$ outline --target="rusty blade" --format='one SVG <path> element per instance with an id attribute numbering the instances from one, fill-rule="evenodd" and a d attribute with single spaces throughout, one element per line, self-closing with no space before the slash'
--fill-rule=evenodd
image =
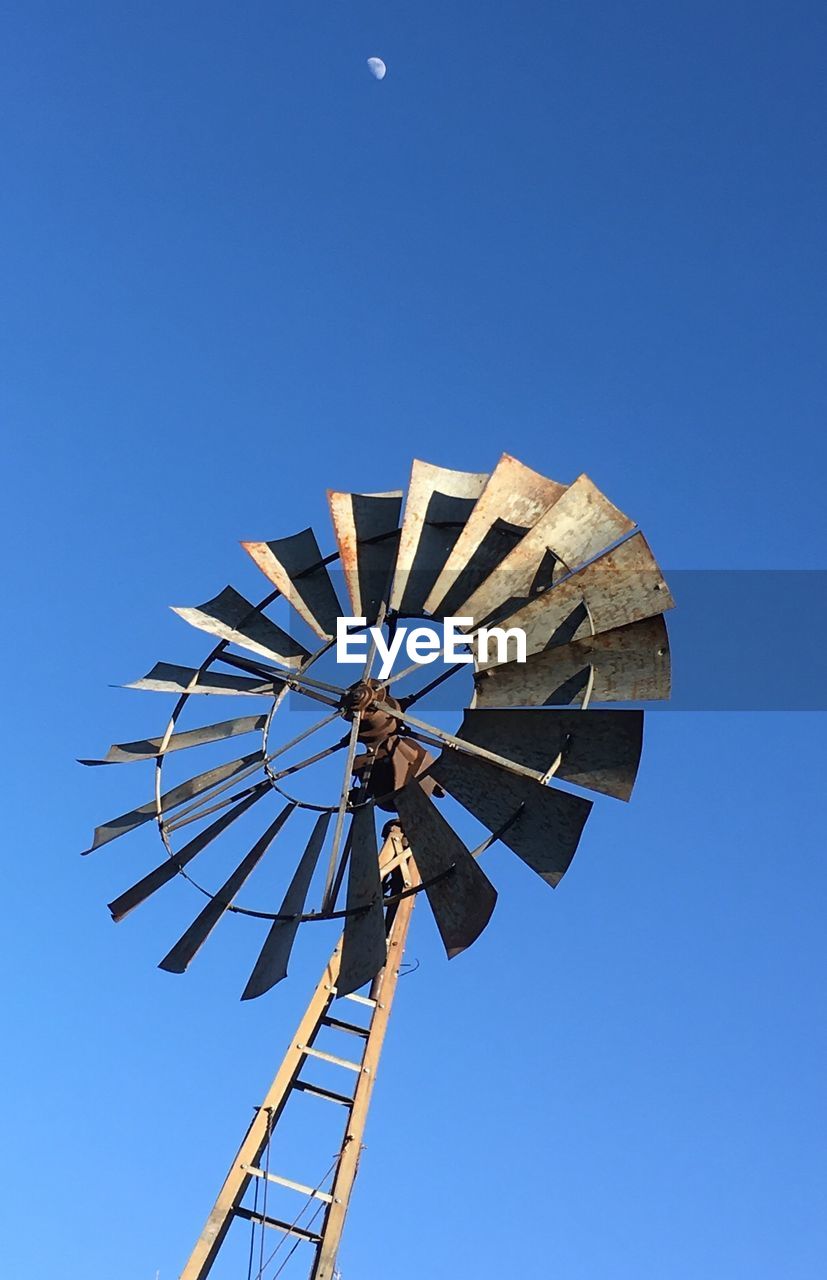
<path id="1" fill-rule="evenodd" d="M 486 761 L 446 749 L 429 770 L 429 774 L 491 832 L 501 832 L 498 838 L 552 886 L 556 886 L 572 860 L 593 802 L 521 776 L 506 773 Z"/>
<path id="2" fill-rule="evenodd" d="M 669 699 L 671 676 L 667 629 L 662 614 L 531 655 L 524 664 L 513 662 L 486 669 L 477 676 L 474 708 L 520 706 L 565 705 L 582 698 L 594 671 L 590 703 L 631 702 Z"/>
<path id="3" fill-rule="evenodd" d="M 403 614 L 415 615 L 422 613 L 426 599 L 480 496 L 488 477 L 486 473 L 479 474 L 445 469 L 417 459 L 413 462 L 400 537 L 399 550 L 389 607 Z"/>
<path id="4" fill-rule="evenodd" d="M 562 581 L 498 623 L 504 628 L 521 628 L 526 634 L 526 650 L 529 655 L 594 633 L 599 634 L 658 614 L 673 607 L 675 603 L 642 533 L 635 533 L 628 540 Z M 492 649 L 487 661 L 480 656 L 478 669 L 496 665 L 496 650 Z"/>
<path id="5" fill-rule="evenodd" d="M 271 620 L 233 588 L 228 586 L 214 598 L 197 607 L 173 607 L 173 611 L 194 627 L 216 637 L 273 660 L 286 667 L 297 667 L 310 656 L 307 649 Z"/>
<path id="6" fill-rule="evenodd" d="M 359 494 L 328 491 L 329 506 L 342 566 L 354 616 L 365 617 L 369 626 L 376 622 L 381 606 L 387 602 L 398 546 L 402 491 L 376 494 Z"/>
<path id="7" fill-rule="evenodd" d="M 334 587 L 312 528 L 307 528 L 297 534 L 268 542 L 243 541 L 241 545 L 263 573 L 279 590 L 300 615 L 321 638 L 330 639 L 335 635 L 337 619 L 341 611 Z"/>
<path id="8" fill-rule="evenodd" d="M 271 790 L 269 780 L 257 784 L 246 796 L 202 831 L 173 856 L 168 858 L 151 872 L 108 905 L 113 919 L 118 922 L 160 888 L 171 880 L 199 853 L 244 812 Z"/>
<path id="9" fill-rule="evenodd" d="M 583 473 L 539 519 L 489 576 L 456 610 L 457 614 L 472 617 L 477 625 L 503 613 L 510 613 L 565 572 L 575 569 L 620 539 L 634 528 L 634 523 L 609 501 L 587 476 Z"/>
<path id="10" fill-rule="evenodd" d="M 292 948 L 304 908 L 311 881 L 323 846 L 330 817 L 330 813 L 323 813 L 317 820 L 309 841 L 279 909 L 279 915 L 294 918 L 275 921 L 271 927 L 241 998 L 245 1000 L 260 996 L 285 977 Z"/>
<path id="11" fill-rule="evenodd" d="M 540 771 L 555 769 L 553 777 L 624 800 L 630 799 L 642 752 L 643 712 L 639 710 L 561 710 L 550 708 L 525 709 L 466 710 L 459 736 L 484 748 L 496 748 L 501 755 Z"/>
<path id="12" fill-rule="evenodd" d="M 336 983 L 338 996 L 349 995 L 374 978 L 386 962 L 386 940 L 383 902 L 373 806 L 365 805 L 354 810 L 350 833 L 350 864 L 346 904 L 348 912 L 363 909 L 357 914 L 346 916 L 339 976 Z"/>
<path id="13" fill-rule="evenodd" d="M 286 805 L 238 866 L 160 963 L 158 967 L 168 972 L 183 973 L 199 950 L 261 859 L 296 806 L 294 801 Z"/>
<path id="14" fill-rule="evenodd" d="M 263 760 L 263 752 L 259 750 L 245 756 L 210 769 L 183 782 L 161 796 L 160 805 L 162 814 L 166 814 L 189 799 L 201 794 L 216 785 L 235 776 Z M 87 854 L 116 838 L 133 830 L 156 817 L 156 804 L 154 799 L 134 809 L 97 827 L 90 848 L 83 853 Z"/>
<path id="15" fill-rule="evenodd" d="M 495 906 L 497 893 L 481 868 L 417 781 L 413 780 L 395 795 L 395 801 L 401 824 L 429 900 L 448 957 L 452 958 L 472 944 L 486 927 Z"/>
<path id="16" fill-rule="evenodd" d="M 191 730 L 173 733 L 165 742 L 165 737 L 111 745 L 104 759 L 82 759 L 80 763 L 90 766 L 124 763 L 156 758 L 160 755 L 201 745 L 225 740 L 263 729 L 267 719 L 265 715 L 233 719 Z"/>
<path id="17" fill-rule="evenodd" d="M 425 610 L 435 616 L 456 615 L 460 603 L 478 587 L 545 512 L 565 492 L 565 486 L 544 477 L 504 453 L 487 482 L 465 526 L 453 547 L 425 603 Z"/>
<path id="18" fill-rule="evenodd" d="M 146 676 L 122 687 L 160 692 L 236 696 L 272 696 L 274 692 L 274 681 L 240 677 L 173 664 L 161 662 L 156 664 Z"/>

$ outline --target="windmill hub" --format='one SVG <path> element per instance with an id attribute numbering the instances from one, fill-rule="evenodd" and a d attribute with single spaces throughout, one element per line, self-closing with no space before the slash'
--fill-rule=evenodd
<path id="1" fill-rule="evenodd" d="M 386 687 L 378 680 L 364 680 L 356 683 L 347 690 L 342 699 L 341 708 L 343 716 L 351 721 L 356 714 L 360 714 L 359 741 L 368 747 L 376 748 L 397 732 L 398 720 L 386 711 L 379 708 L 376 704 L 384 702 L 396 709 L 401 709 L 399 703 L 389 695 Z"/>

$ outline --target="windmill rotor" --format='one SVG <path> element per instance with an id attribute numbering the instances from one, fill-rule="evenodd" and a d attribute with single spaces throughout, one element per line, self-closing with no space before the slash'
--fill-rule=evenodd
<path id="1" fill-rule="evenodd" d="M 149 799 L 97 827 L 88 853 L 147 824 L 157 826 L 163 858 L 109 904 L 114 921 L 122 919 L 179 876 L 199 890 L 198 912 L 159 963 L 169 972 L 184 973 L 227 912 L 268 922 L 268 929 L 243 987 L 243 999 L 259 997 L 285 978 L 299 927 L 333 918 L 345 922 L 339 992 L 355 991 L 375 978 L 385 964 L 388 918 L 401 893 L 424 894 L 449 958 L 471 946 L 490 921 L 497 895 L 478 855 L 498 839 L 549 885 L 556 886 L 570 865 L 595 799 L 630 799 L 642 751 L 643 712 L 637 704 L 670 696 L 669 645 L 663 614 L 675 604 L 642 532 L 585 475 L 561 485 L 504 454 L 490 475 L 453 471 L 415 460 L 407 492 L 328 493 L 336 550 L 326 553 L 314 530 L 242 545 L 271 588 L 257 604 L 230 585 L 202 604 L 173 611 L 215 643 L 199 667 L 161 661 L 128 688 L 178 695 L 166 727 L 158 736 L 115 744 L 89 766 L 152 762 L 155 782 Z M 329 672 L 334 639 L 345 609 L 388 638 L 411 618 L 433 625 L 460 618 L 473 664 L 400 669 L 378 678 L 375 638 L 356 679 Z M 406 889 L 380 866 L 376 821 L 398 822 L 417 870 L 417 883 Z M 451 731 L 423 716 L 418 705 L 463 672 L 472 672 L 472 695 Z M 526 662 L 483 653 L 481 629 L 494 625 L 526 634 Z M 450 822 L 443 798 L 450 797 L 488 832 L 484 845 L 471 851 Z M 249 905 L 239 897 L 271 863 L 283 877 L 281 896 Z M 192 708 L 214 697 L 236 699 L 231 715 L 188 727 Z M 196 870 L 213 847 L 226 857 L 217 888 L 204 885 Z M 193 751 L 214 762 L 169 785 L 167 771 Z M 313 719 L 296 733 L 284 731 L 287 703 Z M 293 620 L 286 628 L 267 611 L 282 600 Z M 309 797 L 304 780 L 316 777 L 319 790 Z M 346 588 L 341 599 L 333 569 Z"/>

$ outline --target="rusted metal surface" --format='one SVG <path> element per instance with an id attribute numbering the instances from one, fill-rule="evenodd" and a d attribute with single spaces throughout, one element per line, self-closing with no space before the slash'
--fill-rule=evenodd
<path id="1" fill-rule="evenodd" d="M 197 607 L 174 607 L 173 611 L 195 628 L 273 660 L 285 667 L 297 667 L 311 656 L 308 650 L 260 611 L 229 585 L 214 598 Z"/>
<path id="2" fill-rule="evenodd" d="M 533 709 L 474 709 L 465 713 L 458 735 L 486 748 L 496 747 L 499 753 L 534 768 L 552 771 L 555 778 L 625 800 L 630 799 L 642 751 L 643 712 L 638 710 L 604 709 L 573 710 Z"/>
<path id="3" fill-rule="evenodd" d="M 342 701 L 344 718 L 352 719 L 357 713 L 360 717 L 357 733 L 358 741 L 368 749 L 352 760 L 352 772 L 360 781 L 366 795 L 374 799 L 379 807 L 390 812 L 395 812 L 393 793 L 406 784 L 408 780 L 423 773 L 433 759 L 426 749 L 409 737 L 401 737 L 398 732 L 402 711 L 400 703 L 387 692 L 387 687 L 375 679 L 361 680 L 347 691 Z M 436 785 L 429 781 L 423 784 L 430 793 Z"/>
<path id="4" fill-rule="evenodd" d="M 278 914 L 296 917 L 291 920 L 278 920 L 273 923 L 242 995 L 243 1000 L 254 998 L 269 990 L 286 976 L 289 959 L 311 882 L 325 839 L 330 818 L 330 813 L 323 813 L 318 818 L 306 848 L 281 904 Z"/>
<path id="5" fill-rule="evenodd" d="M 386 956 L 386 940 L 382 894 L 373 806 L 367 805 L 355 810 L 352 820 L 350 838 L 350 863 L 348 875 L 347 910 L 365 909 L 361 914 L 347 916 L 343 938 L 340 975 L 337 984 L 339 995 L 350 994 L 374 978 L 384 965 Z"/>
<path id="6" fill-rule="evenodd" d="M 637 533 L 619 546 L 559 583 L 500 622 L 504 628 L 517 627 L 525 630 L 528 654 L 573 641 L 587 635 L 600 633 L 656 615 L 674 607 L 674 601 L 643 534 Z M 490 660 L 479 664 L 480 669 L 497 664 Z"/>
<path id="7" fill-rule="evenodd" d="M 288 802 L 226 881 L 198 915 L 193 922 L 160 963 L 159 968 L 172 973 L 183 973 L 228 908 L 251 873 L 259 863 L 280 830 L 296 806 Z"/>
<path id="8" fill-rule="evenodd" d="M 390 608 L 405 614 L 418 614 L 423 611 L 425 602 L 485 486 L 489 474 L 448 470 L 420 460 L 414 460 L 407 495 L 394 579 L 390 599 Z"/>
<path id="9" fill-rule="evenodd" d="M 369 748 L 375 748 L 384 742 L 396 732 L 398 722 L 397 715 L 401 713 L 401 707 L 396 699 L 389 697 L 385 685 L 374 679 L 362 679 L 345 691 L 342 701 L 342 713 L 345 719 L 352 721 L 358 713 L 359 718 L 358 741 Z M 387 701 L 397 714 L 380 709 L 380 705 L 383 700 Z"/>
<path id="10" fill-rule="evenodd" d="M 85 765 L 92 766 L 133 762 L 155 758 L 159 755 L 210 743 L 222 741 L 249 733 L 263 730 L 267 720 L 266 714 L 233 719 L 191 730 L 172 733 L 165 740 L 165 736 L 112 745 L 103 759 L 85 759 L 78 762 Z"/>
<path id="11" fill-rule="evenodd" d="M 379 494 L 357 494 L 328 491 L 328 500 L 342 567 L 354 616 L 365 617 L 369 626 L 375 623 L 382 605 L 387 603 L 397 552 L 399 536 L 398 525 L 402 501 L 402 490 Z"/>
<path id="12" fill-rule="evenodd" d="M 456 610 L 457 615 L 472 617 L 478 625 L 505 612 L 509 613 L 566 572 L 577 568 L 634 529 L 634 522 L 612 504 L 585 474 L 580 476 L 538 520 L 493 572 Z"/>
<path id="13" fill-rule="evenodd" d="M 160 662 L 144 677 L 123 687 L 165 693 L 237 696 L 273 696 L 275 686 L 272 680 L 253 679 L 185 666 Z"/>
<path id="14" fill-rule="evenodd" d="M 442 787 L 493 833 L 505 827 L 499 839 L 553 887 L 557 884 L 571 862 L 592 806 L 592 802 L 525 777 L 507 773 L 484 760 L 446 749 L 429 771 Z"/>
<path id="15" fill-rule="evenodd" d="M 473 943 L 488 923 L 496 902 L 496 891 L 460 839 L 415 779 L 395 797 L 401 825 L 410 846 L 420 876 L 424 882 L 434 881 L 425 890 L 449 959 L 458 954 Z"/>
<path id="16" fill-rule="evenodd" d="M 411 736 L 392 736 L 379 745 L 374 752 L 358 755 L 354 762 L 354 774 L 361 779 L 366 794 L 374 799 L 378 808 L 387 812 L 395 812 L 394 794 L 414 778 L 418 777 L 426 792 L 441 797 L 443 793 L 431 779 L 424 775 L 435 757 Z"/>
<path id="17" fill-rule="evenodd" d="M 498 462 L 425 603 L 426 612 L 439 617 L 457 614 L 459 604 L 477 588 L 544 513 L 563 494 L 566 486 L 542 476 L 505 453 Z"/>
<path id="18" fill-rule="evenodd" d="M 488 668 L 478 675 L 473 706 L 478 708 L 554 705 L 566 705 L 581 699 L 593 670 L 593 680 L 590 703 L 631 702 L 669 699 L 671 683 L 671 666 L 667 630 L 662 614 L 531 655 L 524 664 L 514 662 Z"/>
<path id="19" fill-rule="evenodd" d="M 113 919 L 118 922 L 160 888 L 169 882 L 196 856 L 239 817 L 270 791 L 269 782 L 262 782 L 253 787 L 247 795 L 204 829 L 171 858 L 170 857 L 113 901 L 108 904 Z"/>
<path id="20" fill-rule="evenodd" d="M 341 610 L 334 586 L 312 528 L 308 528 L 294 535 L 267 542 L 243 541 L 241 545 L 263 573 L 278 589 L 320 638 L 329 639 L 335 635 L 337 618 Z"/>
<path id="21" fill-rule="evenodd" d="M 171 789 L 161 796 L 160 808 L 162 814 L 168 813 L 186 801 L 207 791 L 217 784 L 237 776 L 243 771 L 263 761 L 263 753 L 259 750 L 201 773 Z M 116 838 L 133 830 L 157 816 L 156 802 L 154 799 L 118 817 L 98 826 L 95 830 L 89 853 Z"/>

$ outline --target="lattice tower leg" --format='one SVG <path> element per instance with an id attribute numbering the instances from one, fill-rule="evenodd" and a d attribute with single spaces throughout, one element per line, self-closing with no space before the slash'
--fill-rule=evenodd
<path id="1" fill-rule="evenodd" d="M 415 896 L 402 897 L 391 911 L 387 964 L 371 985 L 370 996 L 346 996 L 337 1003 L 335 1017 L 329 1012 L 335 1000 L 341 949 L 340 939 L 300 1022 L 283 1061 L 249 1127 L 195 1247 L 180 1276 L 180 1280 L 206 1280 L 235 1217 L 243 1218 L 300 1238 L 315 1246 L 310 1280 L 333 1280 L 335 1263 L 357 1170 L 369 1105 L 395 992 Z M 258 1165 L 290 1096 L 297 1090 L 344 1106 L 348 1117 L 330 1193 L 321 1193 L 261 1170 Z M 314 1057 L 340 1061 L 314 1048 L 314 1040 L 323 1025 L 353 1031 L 364 1044 L 362 1062 L 349 1064 L 356 1070 L 356 1087 L 352 1095 L 330 1091 L 299 1078 L 306 1062 Z M 253 1177 L 262 1177 L 316 1195 L 326 1206 L 322 1225 L 318 1234 L 247 1209 L 240 1204 Z M 417 874 L 399 827 L 393 824 L 379 856 L 383 872 L 396 865 L 402 868 L 405 889 L 417 884 Z M 367 1004 L 371 1010 L 369 1025 L 361 1027 L 338 1015 L 348 999 Z"/>

